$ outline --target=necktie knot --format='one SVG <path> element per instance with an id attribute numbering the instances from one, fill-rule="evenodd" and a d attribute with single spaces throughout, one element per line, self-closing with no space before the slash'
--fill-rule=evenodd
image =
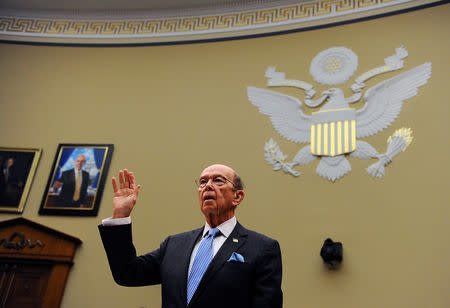
<path id="1" fill-rule="evenodd" d="M 208 237 L 211 236 L 213 238 L 217 237 L 216 236 L 220 234 L 220 230 L 216 228 L 211 228 L 213 229 L 210 229 L 208 233 Z"/>

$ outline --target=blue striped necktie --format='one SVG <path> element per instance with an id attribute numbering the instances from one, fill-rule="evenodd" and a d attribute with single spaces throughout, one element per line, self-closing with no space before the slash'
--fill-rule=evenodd
<path id="1" fill-rule="evenodd" d="M 197 288 L 207 268 L 213 257 L 213 240 L 216 235 L 221 232 L 216 228 L 212 228 L 214 229 L 210 229 L 206 237 L 202 240 L 200 244 L 193 262 L 191 270 L 189 275 L 187 287 L 187 303 L 189 303 Z"/>

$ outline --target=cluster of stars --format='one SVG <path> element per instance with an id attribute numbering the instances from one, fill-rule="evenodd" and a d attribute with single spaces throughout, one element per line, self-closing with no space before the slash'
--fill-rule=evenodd
<path id="1" fill-rule="evenodd" d="M 334 58 L 329 59 L 325 62 L 326 66 L 327 73 L 328 72 L 335 73 L 340 70 L 341 70 L 342 66 L 342 61 L 333 57 Z"/>

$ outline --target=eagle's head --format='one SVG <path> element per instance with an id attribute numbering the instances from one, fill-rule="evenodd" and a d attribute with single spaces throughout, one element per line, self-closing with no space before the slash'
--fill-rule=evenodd
<path id="1" fill-rule="evenodd" d="M 348 108 L 348 103 L 346 103 L 343 91 L 341 89 L 337 88 L 331 88 L 321 93 L 322 97 L 326 97 L 328 99 L 327 102 L 320 110 L 325 110 L 341 108 Z"/>
<path id="2" fill-rule="evenodd" d="M 322 96 L 326 96 L 330 98 L 337 97 L 344 97 L 343 91 L 341 89 L 337 88 L 331 88 L 327 90 L 323 92 L 322 91 Z"/>

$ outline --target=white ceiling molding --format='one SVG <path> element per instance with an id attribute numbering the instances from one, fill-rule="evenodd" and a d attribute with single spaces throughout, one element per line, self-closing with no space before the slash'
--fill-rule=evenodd
<path id="1" fill-rule="evenodd" d="M 221 3 L 217 5 L 185 8 L 139 10 L 133 9 L 57 9 L 45 10 L 34 8 L 0 8 L 0 40 L 88 44 L 144 43 L 211 39 L 282 31 L 288 29 L 296 29 L 346 20 L 400 10 L 440 1 L 419 0 L 314 0 L 312 1 L 257 1 Z"/>

